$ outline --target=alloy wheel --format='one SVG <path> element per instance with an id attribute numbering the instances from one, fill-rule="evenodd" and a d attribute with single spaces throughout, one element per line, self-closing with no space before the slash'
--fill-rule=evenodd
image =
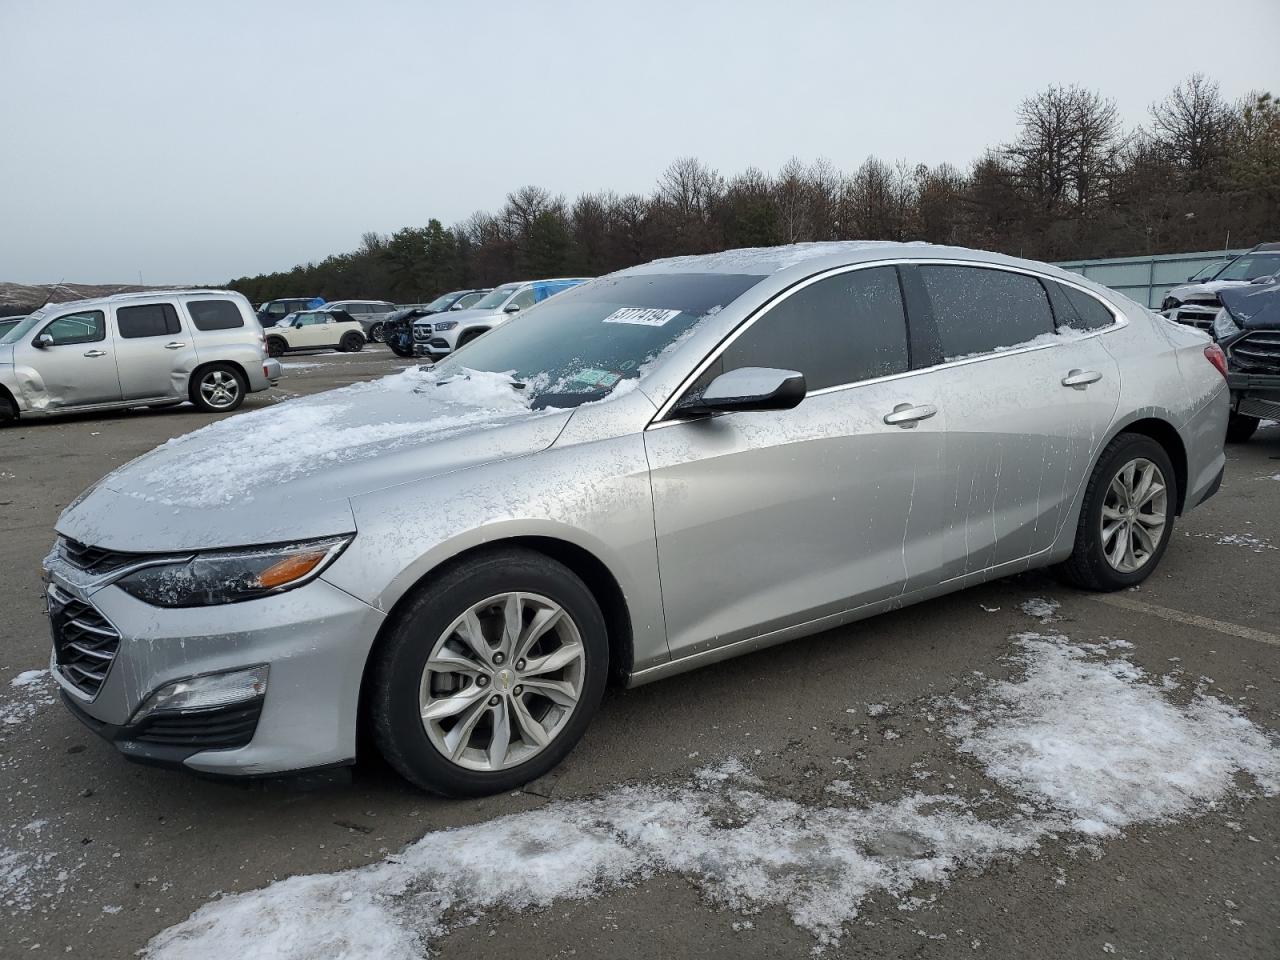
<path id="1" fill-rule="evenodd" d="M 546 597 L 534 593 L 512 592 L 491 597 L 467 609 L 436 640 L 420 680 L 419 703 L 422 724 L 433 746 L 449 761 L 473 771 L 499 771 L 524 763 L 552 743 L 571 717 L 582 695 L 585 672 L 585 648 L 577 626 L 564 608 Z"/>
<path id="2" fill-rule="evenodd" d="M 1120 573 L 1134 573 L 1146 565 L 1155 554 L 1165 535 L 1168 503 L 1168 485 L 1160 467 L 1146 458 L 1137 458 L 1124 464 L 1112 478 L 1103 502 L 1100 520 L 1102 549 L 1108 564 Z"/>
<path id="3" fill-rule="evenodd" d="M 233 405 L 239 397 L 240 389 L 239 383 L 235 376 L 225 370 L 212 370 L 202 378 L 199 389 L 202 397 L 210 407 L 222 409 Z"/>

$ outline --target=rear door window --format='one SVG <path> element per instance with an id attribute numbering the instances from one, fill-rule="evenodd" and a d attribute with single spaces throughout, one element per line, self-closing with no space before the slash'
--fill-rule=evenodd
<path id="1" fill-rule="evenodd" d="M 1080 330 L 1096 330 L 1112 325 L 1116 320 L 1115 315 L 1095 297 L 1069 286 L 1054 284 L 1060 289 L 1075 312 L 1076 322 L 1066 324 Z"/>
<path id="2" fill-rule="evenodd" d="M 921 281 L 932 308 L 943 358 L 949 361 L 1015 347 L 1055 331 L 1053 317 L 1045 289 L 1036 277 L 1004 270 L 978 267 L 924 264 L 919 267 Z"/>
<path id="3" fill-rule="evenodd" d="M 105 339 L 106 332 L 104 312 L 95 310 L 66 314 L 54 319 L 41 330 L 39 335 L 48 335 L 52 337 L 55 345 L 66 345 L 99 342 Z"/>
<path id="4" fill-rule="evenodd" d="M 905 372 L 909 366 L 906 321 L 896 268 L 887 266 L 850 271 L 814 282 L 778 303 L 734 341 L 699 382 L 700 388 L 721 372 L 752 366 L 797 370 L 805 375 L 807 389 L 812 391 Z"/>
<path id="5" fill-rule="evenodd" d="M 228 300 L 200 300 L 186 302 L 187 309 L 197 330 L 204 331 L 212 331 L 238 328 L 244 326 L 244 320 L 236 303 Z"/>
<path id="6" fill-rule="evenodd" d="M 171 304 L 149 304 L 129 307 L 120 307 L 116 309 L 117 327 L 122 338 L 130 339 L 164 336 L 179 333 L 181 329 L 176 311 Z"/>

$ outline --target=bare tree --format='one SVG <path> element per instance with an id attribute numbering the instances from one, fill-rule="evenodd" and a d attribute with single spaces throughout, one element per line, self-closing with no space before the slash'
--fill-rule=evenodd
<path id="1" fill-rule="evenodd" d="M 1218 84 L 1199 73 L 1195 73 L 1178 85 L 1163 101 L 1149 107 L 1153 128 L 1153 144 L 1170 160 L 1184 170 L 1193 188 L 1200 189 L 1207 185 L 1207 180 L 1217 173 L 1226 154 L 1231 134 L 1231 111 L 1220 95 Z"/>

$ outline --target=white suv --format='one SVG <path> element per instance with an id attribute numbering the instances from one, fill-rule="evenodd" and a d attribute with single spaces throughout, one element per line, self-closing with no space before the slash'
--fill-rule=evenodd
<path id="1" fill-rule="evenodd" d="M 413 323 L 414 356 L 441 359 L 489 330 L 506 322 L 512 315 L 535 305 L 558 293 L 585 282 L 592 278 L 558 278 L 552 279 L 508 283 L 495 288 L 470 308 L 434 316 L 424 316 Z"/>
<path id="2" fill-rule="evenodd" d="M 280 379 L 280 364 L 265 355 L 262 329 L 249 302 L 241 294 L 223 290 L 186 290 L 124 294 L 44 306 L 0 335 L 0 420 L 87 410 L 170 406 L 188 401 L 205 412 L 227 412 L 239 407 L 247 393 L 265 390 Z"/>

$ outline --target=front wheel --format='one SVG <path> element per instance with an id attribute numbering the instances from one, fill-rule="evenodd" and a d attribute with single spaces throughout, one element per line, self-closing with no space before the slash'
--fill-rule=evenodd
<path id="1" fill-rule="evenodd" d="M 1170 539 L 1178 496 L 1177 479 L 1165 448 L 1148 436 L 1123 432 L 1105 448 L 1089 481 L 1082 506 L 1073 552 L 1058 569 L 1072 584 L 1088 589 L 1111 592 L 1143 582 L 1156 567 Z"/>
<path id="2" fill-rule="evenodd" d="M 403 358 L 413 358 L 413 347 L 411 337 L 402 334 L 400 335 L 394 335 L 386 341 L 388 346 L 396 356 Z"/>
<path id="3" fill-rule="evenodd" d="M 601 699 L 608 669 L 608 641 L 603 617 L 593 595 L 572 571 L 546 556 L 524 549 L 507 549 L 468 559 L 426 582 L 396 616 L 373 660 L 371 705 L 372 725 L 380 751 L 404 777 L 422 788 L 450 796 L 476 796 L 511 790 L 545 774 L 563 760 L 582 736 Z"/>
<path id="4" fill-rule="evenodd" d="M 1231 443 L 1243 443 L 1248 441 L 1258 428 L 1260 422 L 1259 418 L 1240 414 L 1234 412 L 1230 413 L 1226 434 L 1226 442 Z"/>

